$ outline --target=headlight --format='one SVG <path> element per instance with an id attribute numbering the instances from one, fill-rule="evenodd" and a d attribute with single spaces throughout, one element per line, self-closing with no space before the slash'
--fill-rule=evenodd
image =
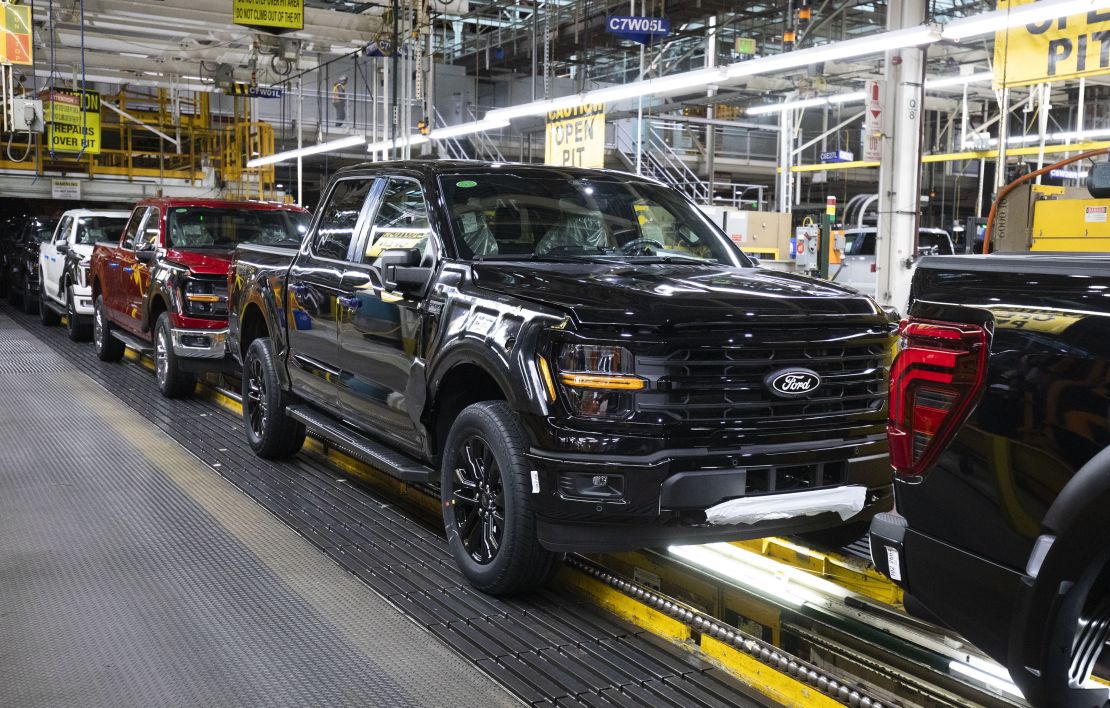
<path id="1" fill-rule="evenodd" d="M 626 417 L 632 413 L 634 406 L 634 392 L 645 389 L 648 382 L 633 374 L 633 356 L 622 346 L 567 344 L 560 349 L 557 365 L 561 390 L 571 409 L 579 416 L 614 419 Z"/>
<path id="2" fill-rule="evenodd" d="M 91 260 L 83 260 L 78 263 L 78 267 L 76 269 L 76 278 L 80 287 L 87 287 L 89 280 L 89 275 L 91 264 Z"/>
<path id="3" fill-rule="evenodd" d="M 212 317 L 217 316 L 221 317 L 227 315 L 227 289 L 226 282 L 215 280 L 205 280 L 193 278 L 186 278 L 184 282 L 184 296 L 183 301 L 186 314 Z"/>

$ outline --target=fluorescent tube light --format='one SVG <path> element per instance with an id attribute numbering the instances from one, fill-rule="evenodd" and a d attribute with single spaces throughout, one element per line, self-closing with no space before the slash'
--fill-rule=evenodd
<path id="1" fill-rule="evenodd" d="M 752 59 L 728 65 L 726 74 L 730 79 L 795 69 L 813 64 L 870 55 L 890 50 L 929 44 L 940 40 L 940 26 L 922 25 L 915 27 L 890 31 L 846 41 L 836 42 L 779 54 Z"/>
<path id="2" fill-rule="evenodd" d="M 642 96 L 662 94 L 672 91 L 708 86 L 723 81 L 727 76 L 722 68 L 712 68 L 691 71 L 678 74 L 591 90 L 583 95 L 583 103 L 613 103 Z"/>
<path id="3" fill-rule="evenodd" d="M 342 139 L 300 148 L 250 160 L 246 166 L 252 168 L 282 162 L 304 156 L 334 151 L 363 144 L 366 136 L 360 135 L 353 135 Z"/>
<path id="4" fill-rule="evenodd" d="M 434 129 L 430 133 L 431 140 L 442 140 L 480 132 L 508 127 L 510 125 L 510 121 L 506 119 L 487 119 Z"/>
<path id="5" fill-rule="evenodd" d="M 866 97 L 866 91 L 855 91 L 827 96 L 754 106 L 745 110 L 746 114 L 750 116 L 762 115 L 781 112 L 786 110 L 799 109 L 864 101 Z M 945 89 L 972 83 L 988 82 L 993 80 L 993 75 L 990 71 L 975 74 L 960 76 L 931 79 L 927 79 L 925 83 L 926 89 Z"/>
<path id="6" fill-rule="evenodd" d="M 409 135 L 407 140 L 403 137 L 399 137 L 393 140 L 384 140 L 373 143 L 367 144 L 367 152 L 375 152 L 397 148 L 401 148 L 405 145 L 413 146 L 423 144 L 429 142 L 429 136 L 418 134 Z"/>
<path id="7" fill-rule="evenodd" d="M 547 99 L 509 107 L 493 109 L 486 113 L 485 119 L 494 120 L 511 120 L 516 118 L 534 116 L 543 116 L 550 111 L 577 107 L 584 102 L 581 93 L 552 99 Z"/>
<path id="8" fill-rule="evenodd" d="M 925 89 L 939 89 L 955 87 L 961 87 L 967 84 L 988 82 L 993 81 L 993 72 L 981 72 L 973 74 L 941 78 L 937 78 L 927 79 L 925 83 Z"/>
<path id="9" fill-rule="evenodd" d="M 1001 10 L 996 10 L 969 17 L 953 20 L 943 26 L 943 39 L 959 41 L 984 35 L 989 35 L 1005 29 L 1103 9 L 1110 7 L 1110 0 L 1040 0 L 1036 2 Z"/>

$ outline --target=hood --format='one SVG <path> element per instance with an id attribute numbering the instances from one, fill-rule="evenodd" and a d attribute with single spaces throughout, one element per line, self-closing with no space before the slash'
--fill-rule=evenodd
<path id="1" fill-rule="evenodd" d="M 201 275 L 228 275 L 231 266 L 233 250 L 190 250 L 168 249 L 165 256 L 165 260 L 187 268 L 194 273 Z"/>
<path id="2" fill-rule="evenodd" d="M 855 291 L 830 282 L 772 270 L 696 264 L 633 264 L 487 263 L 473 264 L 474 279 L 480 288 L 557 307 L 566 311 L 580 323 L 660 326 L 699 323 L 727 324 L 766 317 L 808 319 L 823 316 L 886 317 L 875 302 Z"/>

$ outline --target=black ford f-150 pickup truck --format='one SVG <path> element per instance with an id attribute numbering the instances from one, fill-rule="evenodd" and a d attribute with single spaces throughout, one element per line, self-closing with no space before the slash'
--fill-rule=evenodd
<path id="1" fill-rule="evenodd" d="M 922 259 L 913 279 L 908 318 L 901 327 L 902 347 L 891 373 L 891 460 L 897 473 L 897 514 L 878 514 L 871 526 L 871 550 L 876 565 L 906 590 L 907 610 L 951 626 L 1005 666 L 1033 706 L 1106 706 L 1107 688 L 1088 682 L 1094 666 L 1108 676 L 1104 652 L 1110 616 L 1110 255 L 1069 255 L 1035 253 Z"/>
<path id="2" fill-rule="evenodd" d="M 613 550 L 832 529 L 847 519 L 862 535 L 870 518 L 893 501 L 885 435 L 887 377 L 897 326 L 873 300 L 837 285 L 758 268 L 688 200 L 663 185 L 622 173 L 536 166 L 431 161 L 370 165 L 344 171 L 332 179 L 300 250 L 245 246 L 236 253 L 229 286 L 231 350 L 243 360 L 244 417 L 251 446 L 262 456 L 288 456 L 300 449 L 307 426 L 345 450 L 405 480 L 439 483 L 449 544 L 463 572 L 476 587 L 496 594 L 545 583 L 563 551 Z M 763 513 L 768 499 L 785 502 L 785 508 Z"/>

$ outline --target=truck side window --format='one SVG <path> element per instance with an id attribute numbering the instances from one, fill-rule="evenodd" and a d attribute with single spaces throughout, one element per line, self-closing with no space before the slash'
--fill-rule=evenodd
<path id="1" fill-rule="evenodd" d="M 138 243 L 138 248 L 144 250 L 150 250 L 158 247 L 160 238 L 160 210 L 151 206 L 148 211 Z"/>
<path id="2" fill-rule="evenodd" d="M 384 192 L 371 229 L 364 255 L 364 261 L 371 262 L 387 249 L 403 249 L 416 248 L 426 250 L 430 233 L 430 225 L 422 188 L 418 182 L 409 179 L 391 178 Z"/>
<path id="3" fill-rule="evenodd" d="M 133 250 L 138 236 L 140 227 L 148 208 L 139 207 L 133 211 L 124 233 L 124 237 L 121 246 L 126 249 Z"/>
<path id="4" fill-rule="evenodd" d="M 55 233 L 54 241 L 63 240 L 63 239 L 68 240 L 72 237 L 70 233 L 73 221 L 73 216 L 64 216 Z"/>
<path id="5" fill-rule="evenodd" d="M 343 179 L 335 184 L 326 203 L 322 209 L 312 244 L 312 251 L 316 256 L 339 260 L 346 260 L 363 212 L 367 197 L 374 183 L 374 178 Z"/>

